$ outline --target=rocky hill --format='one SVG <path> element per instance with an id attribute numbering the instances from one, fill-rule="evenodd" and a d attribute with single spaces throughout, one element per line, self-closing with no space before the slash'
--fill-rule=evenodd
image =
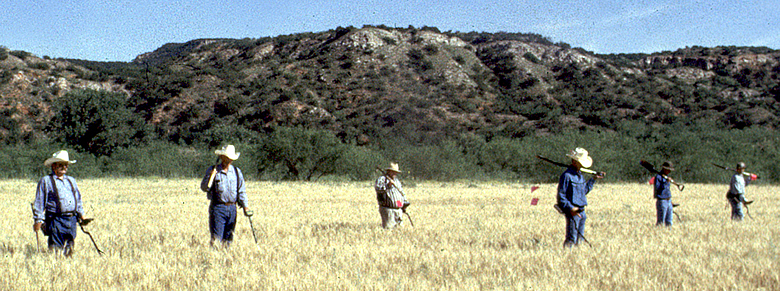
<path id="1" fill-rule="evenodd" d="M 653 126 L 676 123 L 710 123 L 722 128 L 770 127 L 780 126 L 780 85 L 780 52 L 766 48 L 744 47 L 693 47 L 651 54 L 599 55 L 533 34 L 440 32 L 437 28 L 395 28 L 369 26 L 255 39 L 200 39 L 181 44 L 170 44 L 139 56 L 131 64 L 43 58 L 24 52 L 0 48 L 0 110 L 4 112 L 0 125 L 0 138 L 5 142 L 46 136 L 45 127 L 53 115 L 52 104 L 74 89 L 106 90 L 127 95 L 128 104 L 154 127 L 154 138 L 182 143 L 208 142 L 207 136 L 239 137 L 265 133 L 277 125 L 324 129 L 336 133 L 345 142 L 369 145 L 386 136 L 399 137 L 414 143 L 436 142 L 468 132 L 486 136 L 519 136 L 548 134 L 570 129 L 621 131 L 635 123 Z"/>

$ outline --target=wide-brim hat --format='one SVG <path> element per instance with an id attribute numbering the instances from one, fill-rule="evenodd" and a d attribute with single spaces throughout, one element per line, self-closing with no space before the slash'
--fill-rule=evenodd
<path id="1" fill-rule="evenodd" d="M 51 158 L 48 158 L 44 163 L 45 166 L 48 167 L 55 163 L 64 162 L 68 164 L 72 164 L 78 162 L 75 160 L 69 160 L 69 156 L 67 151 L 65 150 L 61 150 L 59 151 L 54 153 Z"/>
<path id="2" fill-rule="evenodd" d="M 670 171 L 675 171 L 673 163 L 669 161 L 665 161 L 661 166 L 662 169 L 666 169 Z"/>
<path id="3" fill-rule="evenodd" d="M 386 171 L 384 172 L 391 171 L 398 173 L 402 173 L 402 171 L 400 171 L 399 166 L 397 163 L 390 163 L 390 166 L 384 169 Z"/>
<path id="4" fill-rule="evenodd" d="M 219 156 L 223 155 L 227 157 L 232 160 L 236 160 L 239 158 L 240 154 L 235 151 L 235 147 L 232 145 L 227 145 L 217 150 L 216 149 L 214 153 Z"/>
<path id="5" fill-rule="evenodd" d="M 739 162 L 737 163 L 735 168 L 740 169 L 744 169 L 746 168 L 746 164 L 743 162 Z"/>
<path id="6" fill-rule="evenodd" d="M 577 147 L 568 154 L 566 156 L 573 159 L 578 161 L 584 168 L 589 168 L 592 164 L 593 160 L 590 156 L 589 158 L 588 151 L 582 148 Z"/>

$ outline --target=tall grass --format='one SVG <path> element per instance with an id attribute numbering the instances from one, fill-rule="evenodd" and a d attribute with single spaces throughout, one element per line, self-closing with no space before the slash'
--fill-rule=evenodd
<path id="1" fill-rule="evenodd" d="M 0 189 L 6 196 L 6 211 L 0 213 L 0 229 L 4 235 L 0 244 L 0 290 L 100 290 L 175 289 L 179 290 L 268 289 L 274 290 L 309 289 L 402 289 L 659 290 L 771 290 L 780 284 L 780 253 L 776 241 L 779 236 L 777 186 L 749 185 L 747 197 L 757 201 L 750 207 L 752 217 L 740 223 L 732 222 L 725 207 L 725 185 L 687 185 L 685 192 L 675 192 L 673 199 L 683 220 L 670 228 L 655 227 L 654 202 L 650 184 L 598 184 L 590 195 L 586 235 L 594 247 L 582 246 L 569 251 L 562 248 L 564 221 L 553 209 L 555 185 L 545 184 L 531 194 L 530 184 L 410 182 L 406 186 L 414 228 L 406 220 L 400 229 L 382 230 L 371 183 L 297 183 L 249 182 L 248 187 L 259 244 L 254 244 L 247 218 L 239 217 L 235 242 L 229 249 L 210 249 L 207 228 L 207 202 L 195 179 L 80 179 L 87 216 L 97 218 L 88 228 L 106 254 L 100 257 L 93 249 L 86 234 L 79 233 L 75 255 L 69 259 L 37 252 L 29 206 L 36 182 L 27 180 L 0 180 Z M 539 205 L 529 205 L 534 196 L 540 199 Z"/>

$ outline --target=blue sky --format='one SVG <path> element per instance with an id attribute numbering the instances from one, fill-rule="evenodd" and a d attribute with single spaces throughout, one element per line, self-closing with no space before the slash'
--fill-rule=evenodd
<path id="1" fill-rule="evenodd" d="M 305 32 L 321 32 L 341 26 L 385 25 L 393 27 L 432 26 L 444 31 L 469 31 L 538 33 L 556 42 L 561 41 L 599 53 L 650 53 L 696 45 L 709 47 L 723 45 L 750 46 L 765 46 L 780 50 L 780 0 L 736 1 L 679 0 L 675 1 L 609 1 L 517 0 L 373 1 L 346 0 L 336 1 L 248 1 L 104 0 L 44 0 L 32 1 L 0 0 L 0 45 L 13 50 L 24 50 L 39 56 L 71 58 L 99 61 L 130 61 L 140 54 L 152 51 L 166 43 L 187 41 L 200 38 L 255 38 Z"/>

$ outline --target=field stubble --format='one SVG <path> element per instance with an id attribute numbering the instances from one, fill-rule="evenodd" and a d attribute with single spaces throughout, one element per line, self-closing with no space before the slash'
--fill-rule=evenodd
<path id="1" fill-rule="evenodd" d="M 0 180 L 0 189 L 8 202 L 2 217 L 2 290 L 196 289 L 513 289 L 544 290 L 561 289 L 592 290 L 623 289 L 646 290 L 739 290 L 774 289 L 780 286 L 780 252 L 774 239 L 779 237 L 777 186 L 752 185 L 747 188 L 753 218 L 735 224 L 724 207 L 726 185 L 687 185 L 684 192 L 673 191 L 673 202 L 683 204 L 676 210 L 684 220 L 669 229 L 655 226 L 655 206 L 650 185 L 630 184 L 598 184 L 589 196 L 586 236 L 592 244 L 566 251 L 562 247 L 564 219 L 551 208 L 555 200 L 555 185 L 546 184 L 532 193 L 529 185 L 505 183 L 454 183 L 424 182 L 406 187 L 414 228 L 406 220 L 400 229 L 382 230 L 371 183 L 296 183 L 248 182 L 248 191 L 259 244 L 254 244 L 247 219 L 240 215 L 232 247 L 216 250 L 209 247 L 207 202 L 195 179 L 173 180 L 151 179 L 87 179 L 79 181 L 87 216 L 97 218 L 88 228 L 106 254 L 101 257 L 94 251 L 88 237 L 79 231 L 75 256 L 69 259 L 37 253 L 29 204 L 33 200 L 35 181 Z M 539 198 L 539 205 L 529 205 L 533 197 Z"/>

